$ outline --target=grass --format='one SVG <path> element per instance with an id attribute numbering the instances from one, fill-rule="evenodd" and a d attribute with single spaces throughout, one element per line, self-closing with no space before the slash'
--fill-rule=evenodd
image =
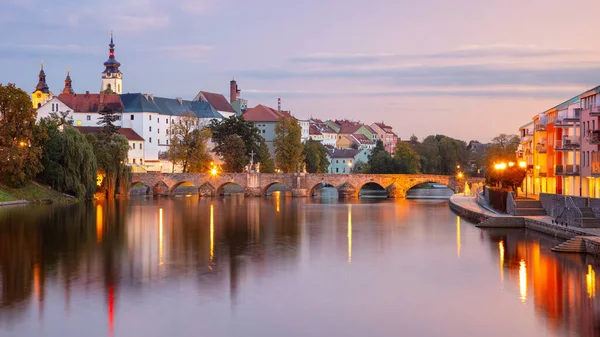
<path id="1" fill-rule="evenodd" d="M 17 200 L 9 194 L 0 189 L 0 202 L 4 202 Z"/>
<path id="2" fill-rule="evenodd" d="M 30 182 L 20 188 L 12 188 L 4 185 L 0 185 L 0 201 L 9 201 L 7 200 L 2 200 L 4 194 L 13 198 L 12 200 L 18 199 L 19 200 L 26 200 L 36 202 L 68 202 L 76 200 L 63 194 L 53 190 L 50 187 L 44 186 L 35 182 Z"/>

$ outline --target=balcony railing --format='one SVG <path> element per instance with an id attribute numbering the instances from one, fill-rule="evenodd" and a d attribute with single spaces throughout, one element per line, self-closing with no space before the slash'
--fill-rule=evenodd
<path id="1" fill-rule="evenodd" d="M 589 111 L 590 116 L 600 116 L 600 106 L 594 106 L 590 108 L 590 113 Z"/>
<path id="2" fill-rule="evenodd" d="M 591 144 L 600 144 L 600 130 L 596 130 L 588 133 L 588 142 Z"/>
<path id="3" fill-rule="evenodd" d="M 563 136 L 563 138 L 564 139 L 555 141 L 555 149 L 561 151 L 570 151 L 578 149 L 580 145 L 579 137 L 569 136 Z"/>
<path id="4" fill-rule="evenodd" d="M 579 165 L 556 165 L 555 174 L 558 175 L 578 175 L 579 173 Z"/>
<path id="5" fill-rule="evenodd" d="M 539 153 L 546 153 L 547 151 L 547 147 L 545 143 L 538 143 L 536 146 L 536 151 Z"/>
<path id="6" fill-rule="evenodd" d="M 596 151 L 593 151 L 591 154 L 591 170 L 593 175 L 600 175 L 600 152 Z"/>
<path id="7" fill-rule="evenodd" d="M 574 109 L 570 112 L 562 113 L 559 115 L 555 117 L 554 122 L 555 127 L 569 127 L 573 126 L 580 121 L 581 113 L 581 109 Z"/>
<path id="8" fill-rule="evenodd" d="M 541 132 L 542 131 L 546 131 L 546 125 L 545 123 L 543 124 L 536 124 L 535 127 L 535 131 Z"/>

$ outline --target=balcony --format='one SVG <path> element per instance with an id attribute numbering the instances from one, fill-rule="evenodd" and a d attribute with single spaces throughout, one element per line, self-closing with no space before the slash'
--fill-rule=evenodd
<path id="1" fill-rule="evenodd" d="M 557 127 L 574 127 L 576 124 L 580 122 L 581 113 L 581 109 L 577 108 L 578 109 L 574 109 L 570 112 L 562 113 L 554 119 L 554 126 Z"/>
<path id="2" fill-rule="evenodd" d="M 588 133 L 587 137 L 589 144 L 600 144 L 600 130 L 596 130 L 589 133 Z"/>
<path id="3" fill-rule="evenodd" d="M 563 136 L 563 138 L 564 139 L 555 141 L 555 150 L 558 151 L 571 151 L 578 150 L 580 146 L 580 144 L 579 137 L 569 136 Z"/>
<path id="4" fill-rule="evenodd" d="M 589 109 L 589 115 L 592 116 L 600 116 L 600 106 L 594 106 L 590 108 Z"/>
<path id="5" fill-rule="evenodd" d="M 546 153 L 547 151 L 547 147 L 545 143 L 538 143 L 536 146 L 536 152 L 541 153 Z"/>
<path id="6" fill-rule="evenodd" d="M 593 151 L 591 154 L 591 171 L 592 175 L 600 175 L 600 152 L 596 151 Z"/>
<path id="7" fill-rule="evenodd" d="M 535 131 L 538 132 L 545 132 L 546 130 L 546 125 L 545 123 L 543 124 L 536 124 L 535 127 Z"/>
<path id="8" fill-rule="evenodd" d="M 556 175 L 578 175 L 579 173 L 579 165 L 556 165 L 555 172 Z"/>

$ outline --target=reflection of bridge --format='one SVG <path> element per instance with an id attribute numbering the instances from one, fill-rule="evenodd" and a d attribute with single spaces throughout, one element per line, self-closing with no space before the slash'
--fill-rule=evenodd
<path id="1" fill-rule="evenodd" d="M 356 197 L 363 186 L 370 183 L 379 185 L 389 192 L 389 196 L 395 198 L 404 198 L 407 190 L 421 183 L 432 182 L 445 185 L 457 192 L 463 191 L 465 182 L 471 183 L 483 182 L 483 178 L 458 178 L 454 176 L 438 175 L 373 174 L 315 174 L 293 173 L 288 174 L 242 173 L 226 173 L 213 176 L 207 174 L 191 173 L 133 173 L 132 184 L 143 184 L 145 188 L 135 187 L 130 194 L 174 195 L 178 187 L 185 186 L 187 191 L 192 191 L 203 196 L 210 196 L 221 195 L 225 186 L 231 184 L 237 184 L 243 188 L 246 196 L 264 196 L 269 188 L 276 184 L 282 185 L 291 191 L 293 196 L 311 196 L 316 188 L 329 184 L 335 187 L 341 197 Z"/>

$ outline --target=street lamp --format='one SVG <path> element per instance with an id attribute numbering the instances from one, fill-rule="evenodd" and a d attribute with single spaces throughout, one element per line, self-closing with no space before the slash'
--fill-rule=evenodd
<path id="1" fill-rule="evenodd" d="M 499 187 L 502 188 L 502 172 L 507 168 L 507 164 L 504 162 L 500 163 L 496 163 L 494 164 L 494 168 L 495 170 L 500 172 Z M 513 164 L 514 166 L 514 163 Z"/>
<path id="2" fill-rule="evenodd" d="M 352 165 L 352 161 L 349 161 L 348 164 L 349 169 L 349 173 L 351 173 L 353 163 Z"/>

